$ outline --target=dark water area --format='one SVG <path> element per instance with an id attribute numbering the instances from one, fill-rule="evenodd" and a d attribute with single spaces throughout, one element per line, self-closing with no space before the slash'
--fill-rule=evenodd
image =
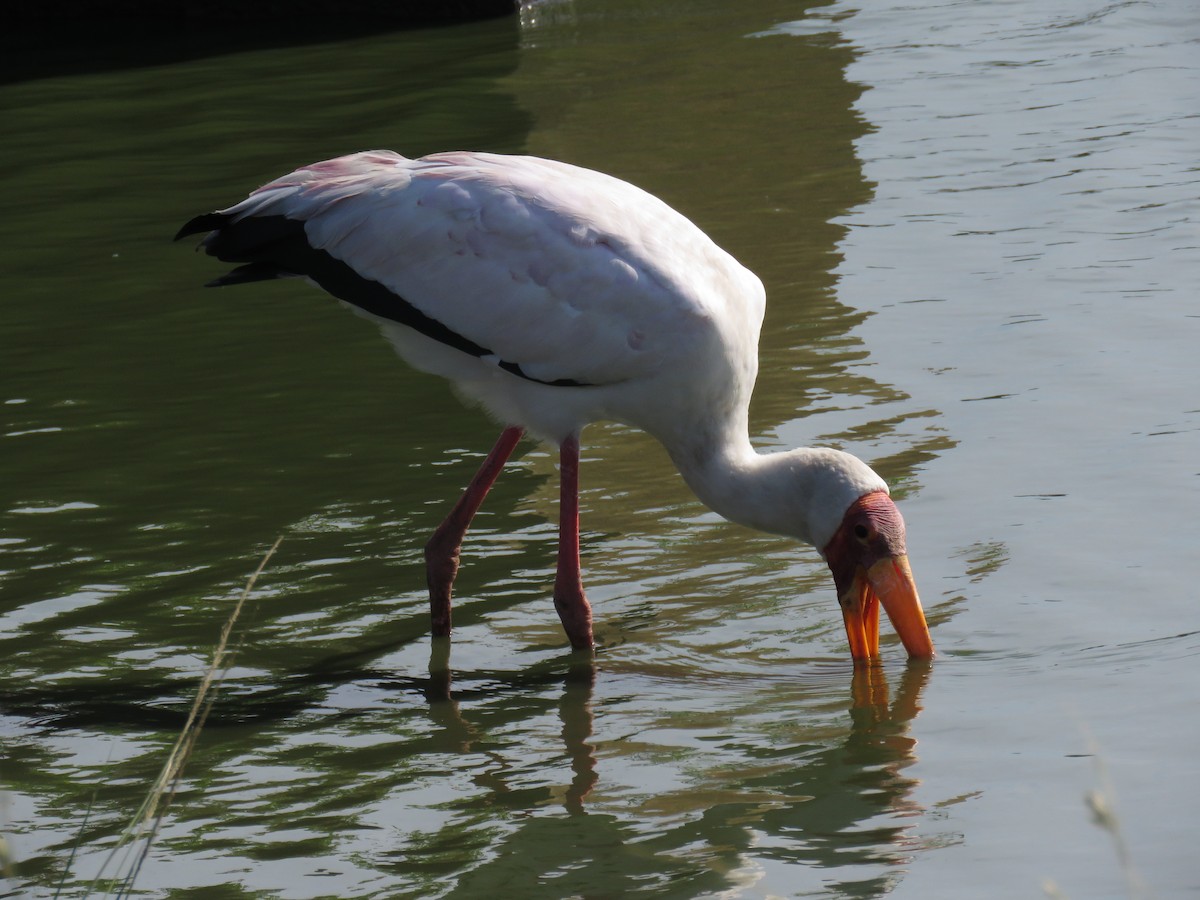
<path id="1" fill-rule="evenodd" d="M 87 896 L 93 877 L 128 872 L 128 857 L 106 860 L 163 767 L 238 595 L 274 540 L 283 536 L 237 619 L 231 665 L 134 889 L 146 896 L 233 897 L 998 897 L 1186 897 L 1200 889 L 1190 845 L 1200 624 L 1186 588 L 1200 482 L 1194 284 L 1198 267 L 1200 29 L 1187 3 L 871 4 L 580 2 L 528 4 L 517 17 L 442 28 L 200 48 L 186 36 L 94 66 L 69 53 L 8 55 L 0 70 L 5 216 L 0 254 L 0 720 L 0 897 Z M 414 156 L 449 148 L 531 153 L 608 171 L 666 198 L 762 277 L 769 297 L 751 425 L 760 446 L 835 445 L 866 458 L 894 485 L 939 659 L 909 666 L 885 623 L 884 667 L 853 670 L 827 571 L 813 550 L 723 522 L 693 499 L 654 440 L 619 425 L 594 425 L 583 434 L 583 562 L 600 645 L 594 670 L 572 660 L 552 606 L 558 454 L 526 442 L 476 520 L 458 583 L 453 646 L 429 640 L 422 546 L 493 442 L 497 428 L 436 379 L 406 370 L 372 326 L 296 283 L 204 291 L 218 267 L 171 237 L 182 222 L 303 163 L 377 146 Z M 1111 803 L 1118 833 L 1095 823 L 1089 791 Z"/>

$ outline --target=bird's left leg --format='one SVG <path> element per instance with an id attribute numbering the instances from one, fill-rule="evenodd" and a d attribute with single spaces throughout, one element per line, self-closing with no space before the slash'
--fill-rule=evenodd
<path id="1" fill-rule="evenodd" d="M 590 650 L 594 647 L 591 610 L 582 585 L 579 542 L 579 511 L 578 478 L 580 449 L 578 435 L 571 435 L 560 445 L 560 514 L 558 560 L 554 594 L 554 603 L 572 647 L 577 650 Z"/>
<path id="2" fill-rule="evenodd" d="M 435 531 L 425 546 L 425 553 L 433 635 L 442 637 L 451 633 L 451 599 L 453 584 L 459 567 L 461 546 L 473 518 L 524 433 L 524 429 L 515 425 L 506 428 L 448 516 Z"/>

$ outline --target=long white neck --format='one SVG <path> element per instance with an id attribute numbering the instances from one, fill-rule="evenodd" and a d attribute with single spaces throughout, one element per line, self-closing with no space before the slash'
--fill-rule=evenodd
<path id="1" fill-rule="evenodd" d="M 848 453 L 826 448 L 805 448 L 761 454 L 752 447 L 745 427 L 737 424 L 705 439 L 667 447 L 682 476 L 701 501 L 726 519 L 758 530 L 790 536 L 823 549 L 831 539 L 849 506 L 864 494 L 887 489 L 886 483 L 867 465 Z"/>

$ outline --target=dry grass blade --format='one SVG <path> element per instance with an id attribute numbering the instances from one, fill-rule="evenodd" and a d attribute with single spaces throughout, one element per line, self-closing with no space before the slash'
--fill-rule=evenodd
<path id="1" fill-rule="evenodd" d="M 105 892 L 106 896 L 115 889 L 117 897 L 127 896 L 147 856 L 181 780 L 183 771 L 211 709 L 221 680 L 232 661 L 232 655 L 228 648 L 230 637 L 244 605 L 262 572 L 282 541 L 281 535 L 264 556 L 248 581 L 223 628 L 211 661 L 202 679 L 187 719 L 160 773 L 135 817 L 127 827 L 89 888 L 90 894 L 103 876 L 104 871 L 122 849 L 130 853 L 139 840 L 143 842 L 125 875 L 119 877 Z"/>
<path id="2" fill-rule="evenodd" d="M 1100 783 L 1100 789 L 1089 791 L 1085 796 L 1085 801 L 1092 814 L 1095 824 L 1110 833 L 1129 895 L 1134 900 L 1149 900 L 1151 893 L 1134 864 L 1130 850 L 1121 828 L 1120 819 L 1116 810 L 1116 796 L 1115 787 L 1096 740 L 1085 732 Z"/>
<path id="3" fill-rule="evenodd" d="M 1153 894 L 1133 863 L 1132 855 L 1121 828 L 1121 823 L 1116 808 L 1116 792 L 1099 744 L 1082 723 L 1081 727 L 1089 755 L 1092 759 L 1101 787 L 1085 793 L 1085 802 L 1092 815 L 1094 824 L 1108 832 L 1112 840 L 1130 900 L 1151 900 Z M 1067 900 L 1067 896 L 1052 879 L 1045 879 L 1042 884 L 1043 891 L 1050 900 Z"/>

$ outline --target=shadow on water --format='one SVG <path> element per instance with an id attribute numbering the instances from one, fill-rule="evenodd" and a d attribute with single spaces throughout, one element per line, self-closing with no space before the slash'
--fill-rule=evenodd
<path id="1" fill-rule="evenodd" d="M 0 37 L 0 85 L 54 77 L 68 77 L 171 64 L 230 54 L 380 35 L 396 30 L 434 27 L 509 16 L 516 30 L 516 0 L 473 0 L 385 3 L 368 1 L 340 4 L 336 15 L 329 15 L 328 4 L 306 10 L 303 3 L 288 2 L 285 9 L 274 3 L 213 2 L 180 4 L 179 9 L 149 0 L 144 3 L 123 3 L 123 9 L 98 12 L 94 3 L 54 4 L 52 9 L 26 8 L 6 18 L 6 27 Z"/>
<path id="2" fill-rule="evenodd" d="M 220 701 L 206 720 L 205 730 L 276 724 L 322 708 L 325 697 L 340 686 L 359 684 L 391 696 L 413 695 L 433 702 L 450 699 L 452 676 L 448 665 L 450 641 L 434 638 L 429 676 L 404 676 L 374 666 L 381 655 L 399 649 L 395 642 L 377 646 L 363 646 L 284 673 L 273 673 L 265 678 L 232 678 L 222 689 Z M 152 672 L 139 676 L 105 677 L 102 686 L 93 679 L 65 678 L 40 685 L 8 686 L 0 697 L 0 715 L 22 716 L 41 726 L 51 728 L 92 728 L 177 730 L 185 724 L 196 686 L 186 679 L 165 679 Z M 456 699 L 482 700 L 509 693 L 544 688 L 565 678 L 550 662 L 512 672 L 480 670 L 459 673 L 471 686 L 456 689 Z M 575 678 L 578 670 L 573 663 L 565 677 L 568 682 Z M 420 644 L 424 636 L 403 642 Z M 338 716 L 355 717 L 352 709 Z"/>

